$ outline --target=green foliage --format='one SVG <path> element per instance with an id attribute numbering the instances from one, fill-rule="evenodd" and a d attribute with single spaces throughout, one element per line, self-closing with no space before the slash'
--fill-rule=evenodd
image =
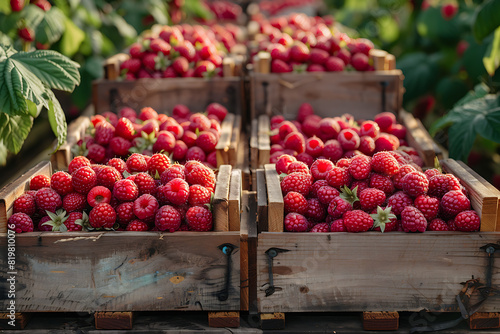
<path id="1" fill-rule="evenodd" d="M 477 9 L 476 15 L 474 19 L 473 30 L 474 35 L 479 42 L 483 40 L 500 26 L 500 0 L 487 0 L 483 5 Z"/>

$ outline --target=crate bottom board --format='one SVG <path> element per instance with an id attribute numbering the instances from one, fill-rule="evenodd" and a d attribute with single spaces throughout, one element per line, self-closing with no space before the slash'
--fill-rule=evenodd
<path id="1" fill-rule="evenodd" d="M 150 333 L 154 334 L 167 333 L 189 333 L 201 331 L 212 334 L 229 333 L 228 328 L 212 328 L 208 326 L 207 312 L 134 312 L 133 328 L 129 330 L 113 330 L 112 333 Z M 369 333 L 374 331 L 363 331 L 362 315 L 358 312 L 348 312 L 346 313 L 297 313 L 287 314 L 286 323 L 286 333 L 293 333 L 359 333 L 363 332 Z M 92 333 L 109 333 L 109 331 L 95 329 L 93 314 L 85 313 L 33 313 L 31 319 L 22 333 L 31 334 L 62 334 L 79 332 Z M 419 313 L 401 312 L 399 329 L 391 331 L 379 331 L 375 333 L 403 333 L 407 334 L 412 326 L 427 324 L 431 320 L 437 322 L 457 319 L 461 314 L 457 313 L 429 314 L 424 315 Z M 241 313 L 240 327 L 230 329 L 230 333 L 270 333 L 276 331 L 257 329 L 258 324 L 246 313 Z M 451 334 L 460 334 L 471 333 L 467 321 L 462 321 L 459 325 L 444 332 Z M 14 334 L 22 332 L 2 325 L 0 327 L 3 333 Z M 473 333 L 494 333 L 496 330 L 474 330 Z"/>

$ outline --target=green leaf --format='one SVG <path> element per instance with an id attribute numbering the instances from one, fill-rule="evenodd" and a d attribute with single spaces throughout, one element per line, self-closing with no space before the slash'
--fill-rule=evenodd
<path id="1" fill-rule="evenodd" d="M 438 56 L 431 57 L 423 52 L 418 52 L 416 53 L 412 53 L 402 57 L 400 61 L 398 61 L 398 67 L 402 70 L 405 77 L 404 83 L 406 90 L 404 96 L 406 100 L 411 100 L 420 96 L 431 90 L 438 78 L 439 67 L 438 66 Z"/>
<path id="2" fill-rule="evenodd" d="M 63 144 L 66 140 L 67 130 L 67 125 L 64 112 L 57 99 L 55 97 L 51 90 L 49 96 L 52 98 L 49 102 L 49 106 L 48 111 L 49 121 L 51 128 L 53 132 L 56 136 L 58 143 L 58 147 Z"/>
<path id="3" fill-rule="evenodd" d="M 21 12 L 25 21 L 25 25 L 29 27 L 35 31 L 40 23 L 43 21 L 45 13 L 42 9 L 37 6 L 33 4 L 29 4 L 24 8 L 22 12 Z"/>
<path id="4" fill-rule="evenodd" d="M 0 165 L 6 165 L 7 161 L 7 157 L 8 153 L 7 147 L 4 144 L 2 139 L 0 137 Z"/>
<path id="5" fill-rule="evenodd" d="M 474 24 L 472 28 L 475 38 L 479 41 L 481 41 L 489 35 L 496 29 L 500 26 L 500 0 L 489 0 L 480 7 L 478 9 L 475 16 Z"/>
<path id="6" fill-rule="evenodd" d="M 130 39 L 137 37 L 137 32 L 134 27 L 127 22 L 123 17 L 119 15 L 115 12 L 113 12 L 103 18 L 103 22 L 108 21 L 109 24 L 115 26 L 118 31 L 122 37 Z"/>
<path id="7" fill-rule="evenodd" d="M 28 112 L 31 116 L 36 118 L 41 110 L 41 108 L 37 108 L 39 107 L 34 103 L 31 101 L 27 100 L 26 103 L 27 101 Z"/>
<path id="8" fill-rule="evenodd" d="M 442 104 L 447 110 L 453 107 L 455 103 L 459 101 L 469 90 L 468 86 L 461 80 L 454 78 L 447 77 L 440 80 L 436 88 L 436 97 Z"/>
<path id="9" fill-rule="evenodd" d="M 43 19 L 37 27 L 35 31 L 36 40 L 43 44 L 52 44 L 60 39 L 64 31 L 65 27 L 64 22 L 66 18 L 65 17 L 61 10 L 53 6 L 49 11 L 45 12 Z"/>
<path id="10" fill-rule="evenodd" d="M 64 24 L 65 26 L 65 30 L 62 36 L 61 43 L 61 51 L 65 56 L 71 57 L 77 52 L 85 38 L 85 32 L 75 25 L 70 19 L 66 18 Z"/>
<path id="11" fill-rule="evenodd" d="M 495 31 L 493 40 L 489 45 L 487 50 L 486 55 L 483 59 L 483 63 L 489 75 L 492 77 L 500 65 L 500 26 Z"/>
<path id="12" fill-rule="evenodd" d="M 472 147 L 477 134 L 472 126 L 464 122 L 459 122 L 461 123 L 456 123 L 451 126 L 448 133 L 449 135 L 449 153 L 450 157 L 455 159 L 462 160 L 466 159 Z"/>
<path id="13" fill-rule="evenodd" d="M 458 40 L 460 37 L 460 31 L 457 16 L 448 21 L 443 18 L 439 7 L 431 7 L 426 10 L 421 12 L 417 19 L 416 25 L 419 35 L 426 37 L 441 44 L 443 42 L 450 42 Z"/>
<path id="14" fill-rule="evenodd" d="M 11 116 L 4 113 L 0 113 L 0 139 L 3 143 L 7 149 L 9 151 L 15 154 L 17 154 L 20 150 L 31 129 L 33 122 L 33 118 L 27 115 Z"/>

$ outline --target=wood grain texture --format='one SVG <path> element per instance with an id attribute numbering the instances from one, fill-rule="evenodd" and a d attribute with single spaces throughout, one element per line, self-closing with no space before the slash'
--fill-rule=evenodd
<path id="1" fill-rule="evenodd" d="M 279 176 L 276 170 L 275 164 L 265 164 L 265 169 L 267 190 L 268 202 L 268 232 L 283 232 L 284 224 L 284 209 L 283 196 L 281 190 L 280 181 Z"/>
<path id="2" fill-rule="evenodd" d="M 405 126 L 407 130 L 407 140 L 410 146 L 416 149 L 423 161 L 425 166 L 430 167 L 434 167 L 434 160 L 436 156 L 440 156 L 441 152 L 419 119 L 416 119 L 412 114 L 407 112 L 403 110 L 400 110 L 399 117 L 401 124 Z M 438 152 L 435 152 L 437 148 Z"/>
<path id="3" fill-rule="evenodd" d="M 261 329 L 266 330 L 274 330 L 285 329 L 285 314 L 280 312 L 277 312 L 273 313 L 264 313 L 260 314 L 260 323 Z"/>
<path id="4" fill-rule="evenodd" d="M 363 312 L 363 330 L 397 330 L 399 327 L 399 312 Z"/>
<path id="5" fill-rule="evenodd" d="M 403 311 L 417 311 L 421 310 L 458 312 L 455 297 L 462 288 L 461 283 L 474 277 L 484 282 L 487 259 L 486 253 L 479 247 L 500 241 L 500 233 L 426 232 L 422 235 L 397 232 L 386 233 L 368 232 L 359 234 L 347 233 L 261 233 L 258 240 L 257 259 L 257 273 L 258 303 L 260 312 L 296 312 Z M 273 247 L 288 250 L 274 258 L 273 277 L 276 291 L 266 298 L 265 291 L 269 283 L 267 250 Z M 479 311 L 495 312 L 500 310 L 500 298 L 488 298 Z M 500 283 L 500 261 L 494 261 L 492 285 L 497 287 Z"/>
<path id="6" fill-rule="evenodd" d="M 111 80 L 115 80 L 120 77 L 120 65 L 126 60 L 130 58 L 130 56 L 124 53 L 119 53 L 107 59 L 106 60 L 104 64 L 104 74 L 107 79 Z"/>
<path id="7" fill-rule="evenodd" d="M 268 200 L 267 195 L 266 174 L 264 169 L 256 169 L 256 183 L 257 205 L 257 212 L 258 228 L 258 232 L 268 231 Z"/>
<path id="8" fill-rule="evenodd" d="M 16 307 L 18 312 L 35 312 L 156 311 L 176 310 L 237 311 L 240 307 L 240 275 L 239 232 L 179 232 L 173 233 L 137 232 L 105 232 L 99 233 L 77 232 L 60 233 L 44 232 L 32 232 L 16 235 L 16 264 L 17 276 Z M 231 264 L 228 299 L 219 301 L 220 293 L 225 291 L 228 258 L 219 247 L 226 244 L 234 245 L 234 249 L 230 255 Z M 4 233 L 0 239 L 0 251 L 5 254 L 6 238 Z M 6 280 L 1 280 L 0 289 L 6 289 Z M 3 268 L 8 267 L 3 256 L 0 263 Z M 5 310 L 7 300 L 1 300 L 0 305 Z"/>
<path id="9" fill-rule="evenodd" d="M 250 284 L 249 279 L 249 269 L 248 236 L 249 221 L 250 219 L 248 203 L 249 205 L 249 195 L 248 191 L 243 191 L 241 199 L 240 242 L 240 311 L 249 311 L 249 288 Z"/>
<path id="10" fill-rule="evenodd" d="M 25 329 L 25 328 L 29 322 L 33 314 L 29 313 L 15 313 L 15 318 L 14 322 L 15 326 L 13 326 L 9 324 L 12 320 L 9 316 L 11 315 L 7 313 L 0 313 L 0 328 L 21 330 Z"/>
<path id="11" fill-rule="evenodd" d="M 208 80 L 203 78 L 171 78 L 167 80 L 160 78 L 141 79 L 133 81 L 118 81 L 102 79 L 93 82 L 93 102 L 97 115 L 106 111 L 117 112 L 125 106 L 138 110 L 144 107 L 151 107 L 160 113 L 169 114 L 176 104 L 184 104 L 193 112 L 203 112 L 208 104 L 215 102 L 222 104 L 233 114 L 241 114 L 243 100 L 240 77 L 229 77 L 227 78 L 213 78 Z"/>
<path id="12" fill-rule="evenodd" d="M 304 73 L 264 74 L 254 73 L 250 74 L 251 86 L 251 119 L 261 114 L 265 114 L 270 111 L 274 114 L 281 114 L 289 120 L 303 102 L 309 102 L 320 117 L 339 116 L 345 113 L 354 114 L 357 118 L 370 119 L 380 111 L 389 111 L 396 112 L 400 109 L 402 104 L 401 93 L 403 89 L 403 76 L 401 70 L 365 72 L 311 73 Z M 383 103 L 383 86 L 385 86 L 385 107 Z"/>
<path id="13" fill-rule="evenodd" d="M 258 152 L 259 168 L 269 163 L 270 157 L 270 120 L 269 116 L 265 115 L 260 115 L 258 119 L 258 140 L 259 154 Z"/>
<path id="14" fill-rule="evenodd" d="M 229 164 L 233 166 L 237 166 L 239 163 L 238 158 L 238 154 L 237 150 L 239 146 L 240 142 L 241 133 L 242 119 L 241 115 L 237 115 L 234 117 L 234 121 L 232 131 L 231 138 L 228 150 L 229 160 Z"/>
<path id="15" fill-rule="evenodd" d="M 45 175 L 50 177 L 52 173 L 51 163 L 47 161 L 42 161 L 20 176 L 15 180 L 0 190 L 0 233 L 7 233 L 7 224 L 8 218 L 12 213 L 14 200 L 26 191 L 24 190 L 29 190 L 29 183 L 32 177 L 39 175 Z"/>
<path id="16" fill-rule="evenodd" d="M 237 162 L 236 167 L 242 171 L 242 189 L 249 190 L 251 183 L 251 174 L 249 158 L 249 143 L 247 134 L 244 132 L 240 132 L 240 138 L 237 151 Z"/>
<path id="17" fill-rule="evenodd" d="M 238 328 L 240 325 L 240 316 L 239 312 L 208 312 L 208 323 L 209 327 L 220 328 L 226 328 L 224 327 L 233 328 Z"/>
<path id="18" fill-rule="evenodd" d="M 476 330 L 485 329 L 489 329 L 500 328 L 500 313 L 496 313 L 492 312 L 493 313 L 483 312 L 477 312 L 472 314 L 468 320 L 469 325 L 470 329 Z"/>
<path id="19" fill-rule="evenodd" d="M 94 316 L 95 320 L 95 328 L 98 329 L 133 329 L 133 312 L 95 312 Z"/>
<path id="20" fill-rule="evenodd" d="M 253 191 L 243 191 L 242 198 L 241 231 L 241 243 L 240 241 L 242 255 L 241 266 L 241 275 L 242 279 L 241 284 L 242 306 L 242 310 L 253 312 L 257 312 L 256 295 L 257 297 L 256 280 L 256 266 L 257 244 L 257 210 L 256 193 Z M 245 255 L 245 261 L 243 258 L 244 246 L 246 250 Z M 245 280 L 243 275 L 245 270 Z M 243 299 L 245 299 L 245 304 L 243 304 Z"/>
<path id="21" fill-rule="evenodd" d="M 258 119 L 252 119 L 251 124 L 250 148 L 250 152 L 251 166 L 254 170 L 255 169 L 259 167 L 259 141 L 258 130 L 259 128 L 258 123 Z"/>
<path id="22" fill-rule="evenodd" d="M 477 212 L 481 219 L 481 226 L 480 231 L 485 232 L 492 232 L 496 230 L 499 198 L 497 193 L 490 190 L 482 183 L 465 169 L 456 161 L 452 159 L 445 159 L 440 162 L 442 167 L 445 172 L 454 174 L 459 179 L 461 183 L 468 191 L 472 208 Z"/>
<path id="23" fill-rule="evenodd" d="M 229 114 L 229 112 L 221 125 L 221 134 L 217 143 L 216 148 L 217 166 L 229 164 L 229 148 L 231 141 L 231 137 L 233 128 L 234 118 L 234 114 Z"/>
<path id="24" fill-rule="evenodd" d="M 218 172 L 216 186 L 213 201 L 213 209 L 214 231 L 229 231 L 229 216 L 228 212 L 229 204 L 229 194 L 231 174 L 232 167 L 229 165 L 221 165 Z"/>
<path id="25" fill-rule="evenodd" d="M 229 224 L 229 231 L 240 231 L 240 219 L 241 203 L 242 181 L 241 170 L 237 169 L 233 169 L 231 173 L 230 187 L 229 192 L 228 214 Z"/>

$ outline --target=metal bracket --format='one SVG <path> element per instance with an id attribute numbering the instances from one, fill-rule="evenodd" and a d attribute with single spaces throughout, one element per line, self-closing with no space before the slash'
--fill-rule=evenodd
<path id="1" fill-rule="evenodd" d="M 276 287 L 274 286 L 273 273 L 273 259 L 281 253 L 288 252 L 289 250 L 277 248 L 270 248 L 264 253 L 267 255 L 268 259 L 268 268 L 269 282 L 269 286 L 265 289 L 266 297 L 270 296 L 271 295 L 276 291 Z"/>
<path id="2" fill-rule="evenodd" d="M 229 287 L 230 289 L 232 263 L 231 256 L 233 252 L 237 247 L 236 246 L 229 243 L 225 243 L 218 246 L 218 247 L 226 257 L 226 268 L 224 288 L 218 293 L 217 292 L 217 297 L 219 301 L 225 301 L 228 299 L 229 295 Z"/>

